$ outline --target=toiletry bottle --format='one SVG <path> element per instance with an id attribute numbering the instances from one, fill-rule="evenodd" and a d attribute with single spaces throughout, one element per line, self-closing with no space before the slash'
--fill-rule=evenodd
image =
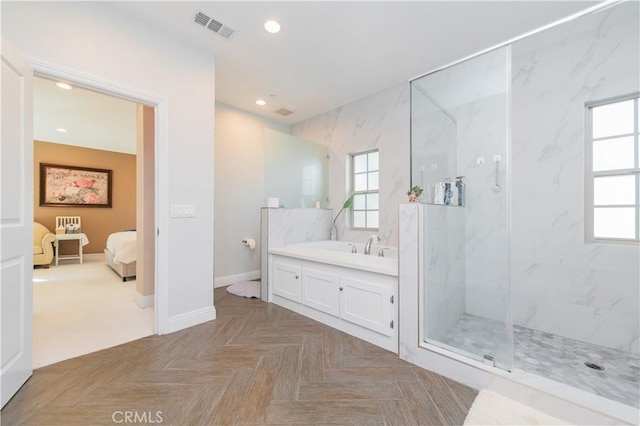
<path id="1" fill-rule="evenodd" d="M 460 177 L 456 177 L 456 185 L 458 189 L 458 205 L 460 206 L 464 206 L 465 194 L 465 188 L 464 177 L 462 176 L 458 176 Z"/>
<path id="2" fill-rule="evenodd" d="M 451 187 L 451 183 L 449 182 L 445 182 L 444 185 L 445 186 L 444 193 L 444 204 L 446 205 L 450 205 L 451 203 L 451 198 L 452 194 Z"/>

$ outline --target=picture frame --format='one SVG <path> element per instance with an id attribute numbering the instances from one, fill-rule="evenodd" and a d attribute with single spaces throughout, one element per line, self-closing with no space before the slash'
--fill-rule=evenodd
<path id="1" fill-rule="evenodd" d="M 112 170 L 95 168 L 63 165 L 44 163 L 40 163 L 40 206 L 57 207 L 87 207 L 112 208 Z"/>

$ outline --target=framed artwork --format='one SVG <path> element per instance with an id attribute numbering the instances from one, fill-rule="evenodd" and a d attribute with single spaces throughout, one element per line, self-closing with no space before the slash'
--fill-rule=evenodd
<path id="1" fill-rule="evenodd" d="M 104 207 L 109 209 L 112 205 L 112 170 L 101 169 L 40 163 L 40 206 L 51 206 Z"/>

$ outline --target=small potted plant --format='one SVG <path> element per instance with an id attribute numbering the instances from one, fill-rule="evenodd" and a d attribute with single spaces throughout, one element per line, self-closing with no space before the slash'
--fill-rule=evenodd
<path id="1" fill-rule="evenodd" d="M 420 201 L 423 191 L 423 189 L 418 186 L 414 186 L 406 193 L 409 197 L 409 202 L 412 203 L 416 203 Z"/>

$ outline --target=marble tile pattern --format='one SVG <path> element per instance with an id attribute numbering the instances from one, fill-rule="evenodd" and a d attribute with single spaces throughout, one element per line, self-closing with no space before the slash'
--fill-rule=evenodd
<path id="1" fill-rule="evenodd" d="M 413 83 L 418 89 L 412 99 L 412 155 L 414 180 L 424 181 L 451 167 L 450 147 L 455 145 L 455 174 L 466 176 L 465 254 L 464 259 L 466 312 L 504 322 L 512 311 L 515 324 L 638 354 L 640 341 L 639 247 L 627 245 L 584 244 L 584 132 L 585 102 L 639 91 L 638 2 L 621 5 L 574 21 L 522 40 L 511 46 L 513 83 L 508 89 L 508 48 L 502 48 L 425 77 Z M 508 177 L 508 90 L 512 90 L 512 181 Z M 441 124 L 433 129 L 434 122 L 446 122 L 445 115 L 455 121 L 455 138 L 448 141 L 450 126 Z M 496 154 L 501 158 L 497 168 L 500 190 L 496 187 Z M 509 206 L 511 206 L 512 233 L 509 239 Z M 569 312 L 574 321 L 557 321 Z M 438 108 L 447 112 L 437 116 Z"/>
<path id="2" fill-rule="evenodd" d="M 282 247 L 288 244 L 292 244 L 324 240 L 328 240 L 330 235 L 330 229 L 333 218 L 331 210 L 310 208 L 290 209 L 283 208 L 281 209 L 267 209 L 268 213 L 268 248 Z"/>
<path id="3" fill-rule="evenodd" d="M 640 246 L 632 245 L 585 243 L 585 176 L 585 102 L 640 92 L 640 45 L 639 2 L 626 2 L 518 41 L 512 47 L 512 195 L 511 284 L 514 324 L 639 355 L 640 339 Z"/>
<path id="4" fill-rule="evenodd" d="M 330 240 L 330 229 L 333 218 L 333 211 L 326 209 L 305 208 L 293 209 L 287 209 L 261 208 L 261 297 L 262 301 L 268 301 L 268 249 L 282 247 L 291 244 L 325 240 Z"/>
<path id="5" fill-rule="evenodd" d="M 456 166 L 456 144 L 452 142 L 456 140 L 457 125 L 455 119 L 446 111 L 440 108 L 435 101 L 419 84 L 420 80 L 411 84 L 411 186 L 419 185 L 424 191 L 421 202 L 429 203 L 434 201 L 434 184 L 444 182 L 458 176 Z"/>
<path id="6" fill-rule="evenodd" d="M 329 192 L 330 206 L 337 214 L 347 196 L 346 185 L 349 180 L 346 173 L 349 154 L 375 149 L 379 149 L 380 161 L 380 221 L 378 234 L 385 244 L 393 246 L 398 245 L 398 204 L 407 201 L 406 193 L 409 189 L 410 177 L 409 173 L 410 155 L 409 140 L 410 124 L 409 85 L 405 83 L 399 85 L 301 122 L 292 126 L 292 134 L 301 138 L 328 146 L 330 150 L 330 188 Z M 357 231 L 351 230 L 344 214 L 337 220 L 338 240 L 364 242 L 371 235 L 372 231 Z"/>
<path id="7" fill-rule="evenodd" d="M 422 214 L 422 229 L 424 240 L 424 246 L 422 263 L 425 286 L 424 296 L 425 316 L 425 334 L 435 339 L 439 339 L 458 321 L 465 311 L 465 209 L 456 207 L 423 204 L 419 207 Z"/>
<path id="8" fill-rule="evenodd" d="M 419 310 L 421 307 L 418 271 L 419 255 L 420 251 L 418 234 L 420 215 L 419 210 L 422 206 L 404 203 L 399 205 L 399 295 L 398 311 L 399 315 L 399 355 L 401 359 L 434 371 L 478 389 L 485 388 L 494 378 L 493 374 L 471 367 L 466 364 L 419 347 L 421 339 L 419 335 L 421 331 L 420 324 L 422 317 Z"/>
<path id="9" fill-rule="evenodd" d="M 419 256 L 419 241 L 418 237 L 419 221 L 419 207 L 414 204 L 400 204 L 399 209 L 399 255 L 399 354 L 400 358 L 434 371 L 478 389 L 501 385 L 501 392 L 515 399 L 548 412 L 555 412 L 557 416 L 562 417 L 575 424 L 620 424 L 620 420 L 613 420 L 610 415 L 630 423 L 637 417 L 633 409 L 625 410 L 625 416 L 620 415 L 620 403 L 603 398 L 553 380 L 548 380 L 538 375 L 519 370 L 508 374 L 508 378 L 500 379 L 500 375 L 472 366 L 455 354 L 443 355 L 420 347 L 419 324 L 421 317 L 420 313 L 418 268 Z M 486 333 L 479 333 L 484 344 L 499 341 L 494 336 L 486 337 Z M 482 349 L 480 344 L 473 350 L 477 353 L 487 353 L 495 348 Z M 587 400 L 589 405 L 584 405 Z"/>
<path id="10" fill-rule="evenodd" d="M 611 399 L 636 408 L 640 407 L 640 357 L 609 348 L 519 326 L 514 326 L 514 352 L 513 367 L 521 369 Z M 504 323 L 473 315 L 465 314 L 449 331 L 442 339 L 442 343 L 452 346 L 479 357 L 484 354 L 495 355 L 506 352 L 505 327 Z M 584 362 L 592 362 L 604 367 L 604 371 L 594 370 L 586 366 Z"/>
<path id="11" fill-rule="evenodd" d="M 419 261 L 419 240 L 418 236 L 419 222 L 419 204 L 400 204 L 398 208 L 399 212 L 399 276 L 398 285 L 399 303 L 398 307 L 399 323 L 399 357 L 418 365 L 419 323 L 420 319 L 418 314 L 419 304 L 419 279 L 418 275 Z"/>

